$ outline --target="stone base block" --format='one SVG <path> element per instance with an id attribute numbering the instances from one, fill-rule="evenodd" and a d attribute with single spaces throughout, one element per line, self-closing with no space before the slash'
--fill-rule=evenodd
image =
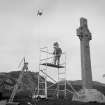
<path id="1" fill-rule="evenodd" d="M 99 91 L 95 89 L 81 89 L 78 93 L 78 95 L 76 94 L 73 95 L 72 101 L 86 102 L 92 102 L 105 103 L 105 98 L 104 94 L 103 94 Z"/>

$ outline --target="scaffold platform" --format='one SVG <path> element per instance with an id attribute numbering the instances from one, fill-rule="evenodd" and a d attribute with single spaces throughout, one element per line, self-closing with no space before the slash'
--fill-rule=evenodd
<path id="1" fill-rule="evenodd" d="M 53 63 L 44 63 L 40 64 L 43 65 L 51 67 L 60 68 L 64 68 L 64 66 L 52 64 Z"/>

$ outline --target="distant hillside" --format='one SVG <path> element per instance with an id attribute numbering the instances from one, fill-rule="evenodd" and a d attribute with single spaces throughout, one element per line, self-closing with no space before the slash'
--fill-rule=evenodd
<path id="1" fill-rule="evenodd" d="M 0 73 L 0 91 L 4 97 L 5 96 L 10 97 L 10 95 L 13 89 L 13 87 L 15 84 L 20 73 L 20 71 L 11 71 L 13 72 L 4 73 Z M 25 72 L 23 77 L 21 85 L 20 85 L 18 90 L 17 93 L 18 94 L 23 94 L 21 93 L 25 94 L 23 93 L 30 95 L 28 94 L 32 94 L 33 90 L 38 86 L 38 72 L 34 73 L 36 72 L 32 72 L 28 71 L 29 72 Z M 103 93 L 104 95 L 105 93 L 105 84 L 103 84 L 99 82 L 94 81 L 93 83 L 93 87 L 97 89 Z M 79 91 L 82 87 L 82 81 L 80 80 L 76 80 L 78 81 L 69 81 L 67 82 L 72 84 L 73 88 L 77 91 Z M 72 89 L 70 85 L 68 84 L 67 85 L 67 89 L 72 91 Z M 51 89 L 55 89 L 57 85 L 56 84 L 51 87 L 49 88 Z M 48 86 L 52 84 L 54 84 L 48 81 Z M 45 80 L 43 79 L 45 78 L 41 77 L 43 81 Z M 54 91 L 51 92 L 54 93 Z M 48 92 L 49 94 L 49 91 Z"/>
<path id="2" fill-rule="evenodd" d="M 11 71 L 13 72 L 4 73 L 0 73 L 0 92 L 4 95 L 2 96 L 6 96 L 9 97 L 13 89 L 14 85 L 15 85 L 20 73 L 20 71 Z M 29 94 L 33 94 L 32 93 L 35 88 L 37 88 L 38 84 L 38 72 L 33 72 L 27 71 L 29 72 L 25 72 L 23 77 L 22 80 L 21 84 L 20 84 L 18 89 L 17 94 L 20 93 L 24 92 Z M 41 75 L 40 77 L 42 80 L 43 82 L 44 80 L 44 79 Z M 48 82 L 48 86 L 52 84 L 51 82 Z"/>
<path id="3" fill-rule="evenodd" d="M 12 71 L 14 72 L 5 73 L 1 73 L 0 76 L 0 90 L 3 89 L 7 89 L 11 90 L 16 82 L 19 76 L 20 72 L 21 71 Z M 25 72 L 23 77 L 21 85 L 23 85 L 20 87 L 24 88 L 23 87 L 26 89 L 27 89 L 34 86 L 35 87 L 34 85 L 38 86 L 37 85 L 37 77 L 38 73 L 26 72 Z"/>

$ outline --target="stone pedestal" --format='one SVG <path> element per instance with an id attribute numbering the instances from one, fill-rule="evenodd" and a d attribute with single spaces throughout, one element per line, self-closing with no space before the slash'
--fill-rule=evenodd
<path id="1" fill-rule="evenodd" d="M 78 96 L 77 94 L 74 94 L 72 100 L 74 101 L 87 102 L 94 102 L 101 103 L 105 103 L 105 97 L 102 93 L 95 89 L 82 89 L 78 92 Z"/>

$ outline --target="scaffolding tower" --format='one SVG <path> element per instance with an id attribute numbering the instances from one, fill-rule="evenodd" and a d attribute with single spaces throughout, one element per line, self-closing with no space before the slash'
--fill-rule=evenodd
<path id="1" fill-rule="evenodd" d="M 49 87 L 53 92 L 55 91 L 57 99 L 58 98 L 60 98 L 60 96 L 66 97 L 66 54 L 64 53 L 62 53 L 60 63 L 59 65 L 56 65 L 53 63 L 52 62 L 54 58 L 54 56 L 51 52 L 50 54 L 48 47 L 43 47 L 45 48 L 40 48 L 40 56 L 39 68 L 38 83 L 38 96 L 40 96 L 42 98 L 50 98 L 48 97 L 48 93 Z M 57 78 L 58 79 L 56 79 L 48 74 L 48 71 L 52 69 L 52 68 L 56 70 Z M 49 85 L 48 83 L 48 79 L 52 80 L 53 82 L 53 83 Z M 54 85 L 56 85 L 56 89 L 52 89 L 50 88 Z M 44 57 L 44 59 L 41 55 L 42 53 Z"/>

